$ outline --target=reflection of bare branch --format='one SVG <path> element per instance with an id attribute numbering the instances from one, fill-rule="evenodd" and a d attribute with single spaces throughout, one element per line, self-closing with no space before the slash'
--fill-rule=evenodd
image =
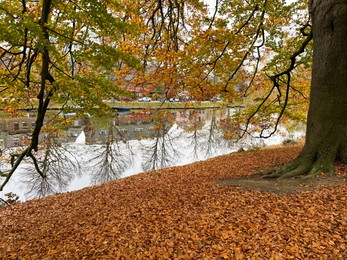
<path id="1" fill-rule="evenodd" d="M 194 159 L 199 159 L 198 152 L 200 147 L 199 138 L 201 137 L 201 133 L 199 133 L 202 124 L 201 119 L 198 113 L 198 111 L 189 111 L 189 116 L 188 121 L 189 119 L 189 124 L 187 128 L 188 131 L 192 131 L 192 135 L 187 138 L 191 140 L 190 144 L 193 149 L 192 154 Z"/>
<path id="2" fill-rule="evenodd" d="M 209 132 L 207 140 L 206 156 L 211 156 L 213 153 L 213 148 L 219 140 L 220 142 L 220 138 L 216 136 L 216 134 L 218 130 L 218 125 L 217 123 L 215 110 L 213 110 L 212 113 L 211 124 L 210 122 Z"/>
<path id="3" fill-rule="evenodd" d="M 27 187 L 30 187 L 28 194 L 33 197 L 35 196 L 42 197 L 56 192 L 65 191 L 76 172 L 79 172 L 79 165 L 77 159 L 74 155 L 58 143 L 53 137 L 49 137 L 46 143 L 47 147 L 41 160 L 37 155 L 34 165 L 30 164 L 26 166 L 24 176 Z M 37 175 L 38 170 L 41 174 Z"/>
<path id="4" fill-rule="evenodd" d="M 124 137 L 119 135 L 120 133 L 117 128 L 116 129 L 111 122 L 109 129 L 107 139 L 105 144 L 96 152 L 100 153 L 92 159 L 95 163 L 93 167 L 97 169 L 93 174 L 92 179 L 93 184 L 101 183 L 121 178 L 121 175 L 131 163 L 132 160 L 124 151 L 119 145 L 119 141 L 124 142 Z"/>
<path id="5" fill-rule="evenodd" d="M 208 113 L 208 116 L 211 116 L 211 120 L 208 127 L 208 132 L 202 131 L 200 130 L 206 126 L 207 126 L 207 121 L 202 120 L 201 116 L 199 111 L 190 111 L 189 118 L 189 123 L 185 128 L 188 132 L 192 132 L 192 134 L 186 138 L 190 140 L 190 145 L 193 149 L 192 154 L 193 159 L 199 159 L 199 151 L 204 152 L 207 157 L 213 156 L 213 149 L 217 147 L 223 141 L 220 135 L 221 133 L 218 122 L 217 117 L 217 111 L 215 110 L 209 111 L 205 110 L 204 114 Z"/>
<path id="6" fill-rule="evenodd" d="M 95 184 L 101 183 L 117 179 L 119 179 L 130 163 L 127 157 L 123 155 L 119 149 L 118 144 L 113 144 L 109 142 L 100 148 L 101 152 L 97 156 L 93 158 L 93 161 L 96 161 L 94 167 L 99 169 L 93 174 L 92 183 Z"/>
<path id="7" fill-rule="evenodd" d="M 194 160 L 195 159 L 199 159 L 198 152 L 199 145 L 199 141 L 198 128 L 196 124 L 195 124 L 193 129 L 193 133 L 191 137 L 188 139 L 191 139 L 191 144 L 193 148 L 193 152 L 192 152 Z"/>
<path id="8" fill-rule="evenodd" d="M 170 127 L 171 129 L 171 124 L 163 119 L 158 123 L 155 129 L 154 141 L 152 145 L 146 149 L 145 155 L 145 161 L 142 166 L 145 171 L 148 171 L 168 167 L 172 165 L 175 160 L 180 156 L 180 153 L 175 149 L 173 145 L 174 139 L 169 133 Z"/>

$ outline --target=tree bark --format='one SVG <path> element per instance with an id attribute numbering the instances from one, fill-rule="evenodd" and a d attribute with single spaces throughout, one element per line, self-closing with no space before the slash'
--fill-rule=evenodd
<path id="1" fill-rule="evenodd" d="M 35 125 L 32 136 L 31 141 L 30 148 L 28 151 L 30 155 L 32 150 L 38 151 L 39 137 L 44 123 L 45 113 L 46 115 L 48 104 L 49 106 L 50 99 L 54 92 L 53 88 L 52 90 L 47 90 L 46 81 L 54 82 L 54 80 L 49 73 L 49 63 L 50 65 L 49 51 L 47 46 L 44 47 L 42 51 L 41 74 L 41 78 L 40 91 L 37 97 L 39 102 L 37 115 Z M 42 6 L 42 12 L 40 21 L 40 25 L 42 29 L 43 36 L 43 40 L 49 42 L 49 35 L 48 30 L 46 26 L 50 13 L 52 2 L 51 0 L 44 0 Z"/>
<path id="2" fill-rule="evenodd" d="M 316 175 L 325 172 L 334 173 L 334 161 L 343 159 L 346 163 L 347 155 L 347 0 L 309 0 L 309 11 L 312 19 L 313 41 L 313 58 L 310 103 L 308 114 L 305 145 L 300 155 L 292 162 L 280 169 L 270 174 L 269 177 L 284 178 L 308 174 L 308 176 Z"/>
<path id="3" fill-rule="evenodd" d="M 0 186 L 0 190 L 1 192 L 21 163 L 25 156 L 31 157 L 36 168 L 39 174 L 44 178 L 44 173 L 42 173 L 37 164 L 37 160 L 34 156 L 32 151 L 38 151 L 39 137 L 43 124 L 48 105 L 49 105 L 50 99 L 54 92 L 54 89 L 48 90 L 47 92 L 46 83 L 47 79 L 51 83 L 55 81 L 49 73 L 49 65 L 50 61 L 49 56 L 49 51 L 46 45 L 41 52 L 42 56 L 41 67 L 41 78 L 40 91 L 37 98 L 39 102 L 37 116 L 36 115 L 35 127 L 32 134 L 31 141 L 30 145 L 21 153 L 17 155 L 13 155 L 11 159 L 12 169 L 6 174 L 6 178 Z M 49 36 L 48 31 L 46 27 L 50 13 L 50 9 L 52 4 L 52 0 L 44 0 L 42 4 L 42 11 L 40 21 L 40 25 L 42 29 L 43 35 L 44 40 L 49 41 Z"/>

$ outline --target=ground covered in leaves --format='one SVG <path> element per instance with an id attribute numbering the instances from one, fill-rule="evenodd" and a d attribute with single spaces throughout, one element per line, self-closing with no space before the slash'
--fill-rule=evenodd
<path id="1" fill-rule="evenodd" d="M 300 150 L 301 146 L 288 146 L 227 155 L 189 165 L 150 172 L 69 193 L 52 196 L 42 199 L 0 209 L 0 259 L 246 259 L 347 259 L 347 185 L 345 181 L 347 170 L 344 166 L 337 166 L 338 178 L 321 180 L 314 183 L 303 183 L 291 184 L 290 190 L 287 183 L 257 181 L 247 176 L 285 162 L 295 157 Z"/>

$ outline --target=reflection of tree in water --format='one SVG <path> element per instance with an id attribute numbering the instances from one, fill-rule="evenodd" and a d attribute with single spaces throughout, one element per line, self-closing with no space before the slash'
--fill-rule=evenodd
<path id="1" fill-rule="evenodd" d="M 95 151 L 97 154 L 92 160 L 94 163 L 93 168 L 94 168 L 93 172 L 92 181 L 93 184 L 101 183 L 113 180 L 120 178 L 122 173 L 127 169 L 132 162 L 132 155 L 129 147 L 125 147 L 127 143 L 118 129 L 113 123 L 109 123 L 109 130 L 107 133 L 107 138 L 104 144 L 102 145 Z"/>
<path id="2" fill-rule="evenodd" d="M 75 173 L 80 171 L 80 167 L 77 158 L 62 145 L 57 140 L 53 135 L 48 135 L 43 145 L 45 146 L 42 155 L 38 154 L 32 162 L 24 167 L 23 176 L 24 174 L 24 182 L 29 188 L 27 194 L 31 197 L 43 197 L 57 192 L 66 191 L 67 187 L 75 175 Z"/>
<path id="3" fill-rule="evenodd" d="M 208 133 L 206 145 L 206 156 L 210 156 L 213 155 L 213 147 L 216 147 L 220 142 L 221 140 L 219 135 L 218 137 L 219 129 L 218 124 L 216 118 L 216 112 L 217 111 L 213 110 L 209 128 L 208 131 Z"/>
<path id="4" fill-rule="evenodd" d="M 199 111 L 194 110 L 188 113 L 188 124 L 186 124 L 184 129 L 188 132 L 192 132 L 188 139 L 191 140 L 190 145 L 193 149 L 192 151 L 192 155 L 194 159 L 199 159 L 199 151 L 204 151 L 207 158 L 214 154 L 213 149 L 221 145 L 224 140 L 221 138 L 221 134 L 217 117 L 217 111 L 212 109 L 211 114 L 211 119 L 209 120 L 202 119 Z M 207 134 L 205 131 L 201 131 L 205 126 L 207 129 Z M 203 112 L 206 113 L 206 111 Z"/>
<path id="5" fill-rule="evenodd" d="M 95 127 L 92 124 L 90 119 L 88 118 L 84 118 L 83 120 L 83 124 L 85 125 L 83 130 L 85 134 L 85 143 L 88 144 L 92 144 L 94 140 L 94 138 L 96 131 Z"/>
<path id="6" fill-rule="evenodd" d="M 155 121 L 155 125 L 152 129 L 153 133 L 153 140 L 152 144 L 147 147 L 144 152 L 144 162 L 142 166 L 145 171 L 148 171 L 168 167 L 172 165 L 180 156 L 180 153 L 174 148 L 173 143 L 175 138 L 170 135 L 169 131 L 172 127 L 175 118 L 174 114 L 168 111 L 159 111 Z"/>
<path id="7" fill-rule="evenodd" d="M 192 151 L 192 155 L 194 159 L 199 159 L 199 149 L 201 148 L 200 141 L 199 141 L 204 135 L 200 131 L 204 124 L 204 123 L 201 118 L 200 113 L 199 111 L 193 110 L 191 111 L 185 111 L 188 113 L 182 113 L 179 115 L 183 117 L 187 120 L 183 120 L 187 122 L 184 126 L 184 130 L 188 132 L 191 132 L 191 135 L 187 138 L 192 141 L 190 141 L 190 145 L 193 149 Z"/>

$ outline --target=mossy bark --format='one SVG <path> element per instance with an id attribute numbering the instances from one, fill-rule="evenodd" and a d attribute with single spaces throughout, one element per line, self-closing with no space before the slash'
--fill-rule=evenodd
<path id="1" fill-rule="evenodd" d="M 324 172 L 328 172 L 332 173 L 334 170 L 334 163 L 337 159 L 346 162 L 347 156 L 347 0 L 309 0 L 309 9 L 312 19 L 313 41 L 313 62 L 310 101 L 308 116 L 305 145 L 302 152 L 295 160 L 267 176 L 269 177 L 282 178 L 304 175 L 312 176 Z"/>

